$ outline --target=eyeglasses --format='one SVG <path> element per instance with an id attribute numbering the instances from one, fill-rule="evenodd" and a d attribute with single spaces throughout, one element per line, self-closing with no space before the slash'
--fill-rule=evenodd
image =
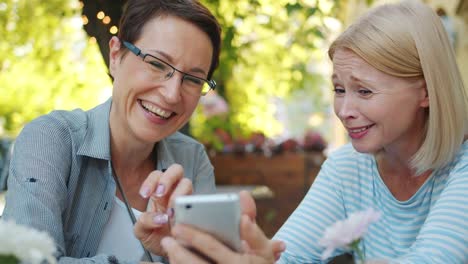
<path id="1" fill-rule="evenodd" d="M 209 80 L 198 77 L 184 72 L 177 69 L 170 64 L 150 54 L 144 53 L 139 48 L 132 44 L 128 42 L 124 41 L 123 43 L 125 47 L 137 56 L 141 57 L 143 61 L 150 65 L 151 73 L 152 71 L 153 80 L 158 81 L 164 81 L 169 79 L 173 76 L 176 71 L 182 74 L 182 87 L 185 92 L 191 95 L 197 96 L 204 95 L 208 92 L 216 87 L 216 82 L 213 80 Z"/>

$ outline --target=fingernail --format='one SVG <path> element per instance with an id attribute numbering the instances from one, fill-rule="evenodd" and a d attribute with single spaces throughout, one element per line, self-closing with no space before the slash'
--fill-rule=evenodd
<path id="1" fill-rule="evenodd" d="M 140 195 L 144 198 L 148 198 L 150 194 L 150 188 L 146 186 L 142 186 L 139 192 Z"/>
<path id="2" fill-rule="evenodd" d="M 164 193 L 165 189 L 165 186 L 161 184 L 159 184 L 156 190 L 156 196 L 158 197 L 162 197 Z"/>
<path id="3" fill-rule="evenodd" d="M 285 251 L 286 248 L 286 244 L 283 242 L 281 242 L 280 245 L 280 249 L 281 251 Z"/>
<path id="4" fill-rule="evenodd" d="M 153 222 L 156 224 L 160 225 L 165 224 L 168 222 L 168 215 L 166 214 L 156 214 L 153 218 Z"/>
<path id="5" fill-rule="evenodd" d="M 166 214 L 167 212 L 167 214 L 169 218 L 173 218 L 174 214 L 174 209 L 172 208 L 168 208 Z"/>

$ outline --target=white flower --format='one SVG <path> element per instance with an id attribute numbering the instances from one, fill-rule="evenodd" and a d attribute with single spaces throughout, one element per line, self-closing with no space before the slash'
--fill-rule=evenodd
<path id="1" fill-rule="evenodd" d="M 36 264 L 41 264 L 44 260 L 51 264 L 57 263 L 53 255 L 55 251 L 55 245 L 53 239 L 45 232 L 41 232 L 31 228 L 19 225 L 11 221 L 4 221 L 0 220 L 0 255 L 6 256 L 11 255 L 15 256 L 21 263 Z"/>
<path id="2" fill-rule="evenodd" d="M 369 225 L 379 220 L 381 213 L 371 208 L 363 211 L 351 213 L 348 218 L 342 221 L 339 221 L 326 229 L 324 235 L 318 243 L 326 248 L 322 255 L 322 260 L 325 260 L 329 258 L 335 249 L 340 248 L 349 249 L 352 245 L 354 243 L 358 242 L 366 233 Z"/>

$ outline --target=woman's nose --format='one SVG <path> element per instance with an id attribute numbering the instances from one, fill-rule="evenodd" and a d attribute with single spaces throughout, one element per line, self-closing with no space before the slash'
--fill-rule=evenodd
<path id="1" fill-rule="evenodd" d="M 167 103 L 177 103 L 181 98 L 182 89 L 183 81 L 182 83 L 183 76 L 182 76 L 176 72 L 174 72 L 171 77 L 163 82 L 163 89 L 162 93 Z"/>
<path id="2" fill-rule="evenodd" d="M 346 119 L 353 118 L 357 117 L 357 105 L 354 98 L 350 96 L 346 95 L 338 101 L 337 109 L 336 113 L 340 119 Z"/>

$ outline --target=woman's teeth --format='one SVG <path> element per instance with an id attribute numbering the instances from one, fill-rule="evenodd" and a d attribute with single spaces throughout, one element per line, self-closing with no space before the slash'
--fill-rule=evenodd
<path id="1" fill-rule="evenodd" d="M 167 111 L 161 110 L 163 109 L 158 108 L 151 104 L 147 103 L 143 101 L 141 101 L 141 105 L 147 110 L 152 113 L 166 119 L 170 117 L 172 113 Z"/>
<path id="2" fill-rule="evenodd" d="M 352 133 L 358 133 L 366 130 L 371 126 L 365 126 L 367 127 L 363 127 L 358 129 L 350 129 L 349 131 Z"/>

